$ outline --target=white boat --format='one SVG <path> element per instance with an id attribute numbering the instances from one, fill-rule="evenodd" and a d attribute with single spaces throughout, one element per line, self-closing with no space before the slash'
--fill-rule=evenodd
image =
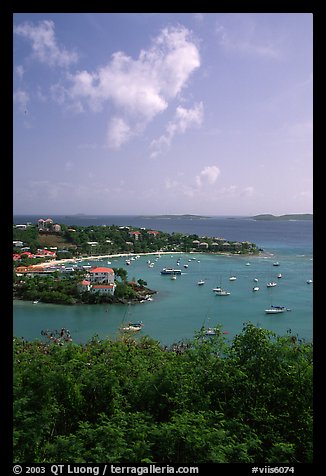
<path id="1" fill-rule="evenodd" d="M 128 324 L 120 328 L 121 331 L 126 332 L 137 332 L 141 330 L 143 326 L 143 324 L 140 320 L 140 322 L 134 323 L 129 322 Z"/>
<path id="2" fill-rule="evenodd" d="M 258 286 L 256 286 L 254 287 L 253 288 L 254 293 L 255 291 L 259 291 L 260 288 Z"/>
<path id="3" fill-rule="evenodd" d="M 285 312 L 285 309 L 271 308 L 269 309 L 265 309 L 265 313 L 268 314 L 277 314 Z"/>
<path id="4" fill-rule="evenodd" d="M 219 291 L 215 291 L 215 294 L 219 296 L 227 296 L 231 294 L 231 293 L 225 290 L 221 289 L 217 290 Z"/>
<path id="5" fill-rule="evenodd" d="M 35 300 L 34 299 L 33 304 L 37 304 L 39 301 L 40 300 Z"/>
<path id="6" fill-rule="evenodd" d="M 205 330 L 205 335 L 208 336 L 215 336 L 216 334 L 216 330 L 213 328 L 207 328 L 206 332 Z"/>
<path id="7" fill-rule="evenodd" d="M 176 280 L 177 278 L 175 274 L 174 274 L 172 275 L 171 275 L 170 279 L 172 280 Z"/>
<path id="8" fill-rule="evenodd" d="M 220 291 L 223 289 L 220 287 L 215 287 L 217 288 L 213 288 L 212 291 L 215 292 Z"/>
<path id="9" fill-rule="evenodd" d="M 280 272 L 277 276 L 278 279 L 282 278 L 282 274 Z"/>
<path id="10" fill-rule="evenodd" d="M 313 282 L 313 280 L 311 279 L 309 279 L 305 282 L 308 284 L 312 284 Z"/>
<path id="11" fill-rule="evenodd" d="M 247 261 L 246 266 L 250 266 L 250 263 L 248 262 Z"/>
<path id="12" fill-rule="evenodd" d="M 177 274 L 181 275 L 181 271 L 180 269 L 164 268 L 161 271 L 161 273 L 162 275 Z"/>
<path id="13" fill-rule="evenodd" d="M 273 266 L 279 266 L 280 265 L 279 262 L 275 262 L 274 261 Z"/>
<path id="14" fill-rule="evenodd" d="M 189 265 L 188 264 L 184 264 L 184 268 L 188 268 Z"/>
<path id="15" fill-rule="evenodd" d="M 258 282 L 258 278 L 254 278 L 254 282 Z"/>
<path id="16" fill-rule="evenodd" d="M 200 280 L 196 283 L 199 285 L 204 285 L 205 283 L 205 281 L 204 280 Z"/>
<path id="17" fill-rule="evenodd" d="M 281 313 L 292 310 L 290 309 L 289 309 L 284 306 L 274 306 L 272 304 L 270 308 L 265 310 L 265 313 L 268 314 L 277 314 Z"/>
<path id="18" fill-rule="evenodd" d="M 229 279 L 229 281 L 235 281 L 237 278 L 234 276 L 230 276 Z"/>
<path id="19" fill-rule="evenodd" d="M 277 283 L 275 282 L 269 282 L 268 284 L 267 282 L 267 287 L 273 287 L 277 286 Z"/>

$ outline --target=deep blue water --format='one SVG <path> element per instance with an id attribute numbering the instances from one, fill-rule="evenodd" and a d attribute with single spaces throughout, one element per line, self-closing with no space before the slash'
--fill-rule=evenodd
<path id="1" fill-rule="evenodd" d="M 240 332 L 244 322 L 250 321 L 280 334 L 286 333 L 289 329 L 303 338 L 312 340 L 313 326 L 313 285 L 307 285 L 306 280 L 313 277 L 313 248 L 312 221 L 259 221 L 241 218 L 216 217 L 198 220 L 181 218 L 166 219 L 129 216 L 66 217 L 62 216 L 50 216 L 55 222 L 81 226 L 104 225 L 134 226 L 170 232 L 179 232 L 204 236 L 217 236 L 236 241 L 253 241 L 268 254 L 258 257 L 224 256 L 202 254 L 194 255 L 180 254 L 182 274 L 174 281 L 159 272 L 164 267 L 176 266 L 176 255 L 143 256 L 129 266 L 125 265 L 125 258 L 110 258 L 113 267 L 125 266 L 130 278 L 145 279 L 149 287 L 158 291 L 151 302 L 126 307 L 122 305 L 66 306 L 39 303 L 35 305 L 29 302 L 14 302 L 14 334 L 29 339 L 41 338 L 40 333 L 42 329 L 69 328 L 75 342 L 85 342 L 95 335 L 102 338 L 115 336 L 123 320 L 143 320 L 144 327 L 140 334 L 147 334 L 166 344 L 189 338 L 203 325 L 221 324 L 230 338 Z M 278 315 L 266 315 L 263 310 L 272 305 L 284 305 L 293 311 Z M 211 289 L 219 284 L 231 292 L 230 296 L 224 297 L 216 296 Z M 14 223 L 36 222 L 40 216 L 14 216 Z M 259 292 L 252 291 L 254 277 L 258 278 Z M 271 280 L 277 281 L 276 288 L 267 288 L 266 284 Z M 229 282 L 230 273 L 236 275 L 237 281 Z M 206 281 L 204 286 L 198 286 L 197 281 L 202 278 Z M 148 267 L 148 259 L 155 262 L 153 269 Z M 273 267 L 274 261 L 279 261 L 280 267 Z M 277 279 L 277 273 L 282 273 L 283 278 Z M 98 261 L 90 263 L 98 265 Z M 107 264 L 108 258 L 102 263 Z"/>

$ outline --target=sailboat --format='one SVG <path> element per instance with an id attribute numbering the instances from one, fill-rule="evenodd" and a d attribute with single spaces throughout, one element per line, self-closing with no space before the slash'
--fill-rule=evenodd
<path id="1" fill-rule="evenodd" d="M 144 323 L 143 325 L 142 321 L 134 322 L 134 323 L 130 321 L 125 324 L 122 323 L 121 327 L 118 329 L 122 332 L 136 332 L 140 331 L 143 327 Z M 130 304 L 129 302 L 127 310 L 123 319 L 123 322 L 127 313 L 130 314 Z"/>
<path id="2" fill-rule="evenodd" d="M 200 286 L 205 284 L 205 280 L 201 279 L 197 282 L 197 286 L 198 284 Z M 200 262 L 199 259 L 198 262 Z"/>

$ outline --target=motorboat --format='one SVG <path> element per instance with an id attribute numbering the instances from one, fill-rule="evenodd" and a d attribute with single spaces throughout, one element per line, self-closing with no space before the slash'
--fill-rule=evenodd
<path id="1" fill-rule="evenodd" d="M 308 284 L 312 284 L 313 282 L 313 280 L 311 279 L 309 279 L 305 282 Z"/>
<path id="2" fill-rule="evenodd" d="M 258 286 L 256 286 L 254 287 L 253 288 L 254 293 L 255 291 L 259 291 L 260 288 Z"/>
<path id="3" fill-rule="evenodd" d="M 269 282 L 268 284 L 267 282 L 267 287 L 273 287 L 277 286 L 277 283 L 275 282 Z"/>
<path id="4" fill-rule="evenodd" d="M 230 276 L 229 279 L 229 281 L 235 281 L 237 279 L 236 276 Z"/>
<path id="5" fill-rule="evenodd" d="M 227 291 L 220 288 L 219 290 L 215 291 L 215 294 L 219 296 L 227 296 L 231 294 L 231 293 Z"/>
<path id="6" fill-rule="evenodd" d="M 272 304 L 270 308 L 265 310 L 265 313 L 268 314 L 275 314 L 282 313 L 287 311 L 291 311 L 291 309 L 289 309 L 284 306 L 274 306 Z"/>
<path id="7" fill-rule="evenodd" d="M 204 285 L 205 283 L 205 281 L 204 280 L 200 280 L 196 283 L 199 285 Z"/>
<path id="8" fill-rule="evenodd" d="M 172 275 L 170 274 L 175 275 L 173 274 L 177 275 L 177 274 L 181 275 L 181 271 L 180 269 L 164 268 L 161 270 L 161 274 L 164 275 Z"/>

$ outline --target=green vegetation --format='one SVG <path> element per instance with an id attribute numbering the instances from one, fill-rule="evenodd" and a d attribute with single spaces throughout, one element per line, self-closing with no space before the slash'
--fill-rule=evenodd
<path id="1" fill-rule="evenodd" d="M 13 282 L 13 294 L 15 299 L 20 299 L 32 301 L 39 300 L 43 302 L 61 304 L 73 304 L 82 303 L 86 304 L 115 303 L 124 303 L 132 301 L 136 302 L 143 299 L 145 295 L 152 294 L 155 292 L 146 287 L 147 283 L 140 278 L 137 283 L 127 281 L 127 271 L 122 268 L 113 268 L 116 278 L 115 282 L 116 287 L 114 296 L 86 291 L 82 292 L 78 291 L 78 284 L 84 279 L 85 271 L 74 271 L 73 274 L 66 274 L 58 272 L 46 276 L 38 275 L 33 277 L 23 276 L 17 277 L 14 273 Z"/>
<path id="2" fill-rule="evenodd" d="M 170 349 L 164 348 L 157 342 L 146 336 L 137 341 L 127 338 L 101 341 L 95 338 L 85 345 L 67 343 L 62 346 L 14 339 L 14 428 L 14 463 L 90 463 L 105 462 L 129 464 L 154 462 L 160 464 L 222 463 L 237 462 L 268 464 L 312 462 L 312 345 L 301 341 L 289 332 L 286 336 L 280 336 L 246 322 L 241 333 L 228 345 L 221 332 L 213 338 L 204 337 L 202 330 L 187 345 L 175 345 Z"/>
<path id="3" fill-rule="evenodd" d="M 221 238 L 201 237 L 195 234 L 187 235 L 180 233 L 166 233 L 161 231 L 157 234 L 151 234 L 148 229 L 127 227 L 109 226 L 68 226 L 61 223 L 61 233 L 43 233 L 39 234 L 36 226 L 30 226 L 25 229 L 13 228 L 13 240 L 18 240 L 31 247 L 31 252 L 35 252 L 38 247 L 51 247 L 56 246 L 58 258 L 69 258 L 74 256 L 95 255 L 104 255 L 124 253 L 144 253 L 164 251 L 173 251 L 188 252 L 192 251 L 240 253 L 242 254 L 255 253 L 259 251 L 255 243 L 245 242 L 240 243 Z M 140 235 L 138 241 L 129 235 L 133 231 L 138 231 Z M 199 244 L 203 242 L 207 243 L 207 247 Z M 19 253 L 19 247 L 13 250 Z"/>

